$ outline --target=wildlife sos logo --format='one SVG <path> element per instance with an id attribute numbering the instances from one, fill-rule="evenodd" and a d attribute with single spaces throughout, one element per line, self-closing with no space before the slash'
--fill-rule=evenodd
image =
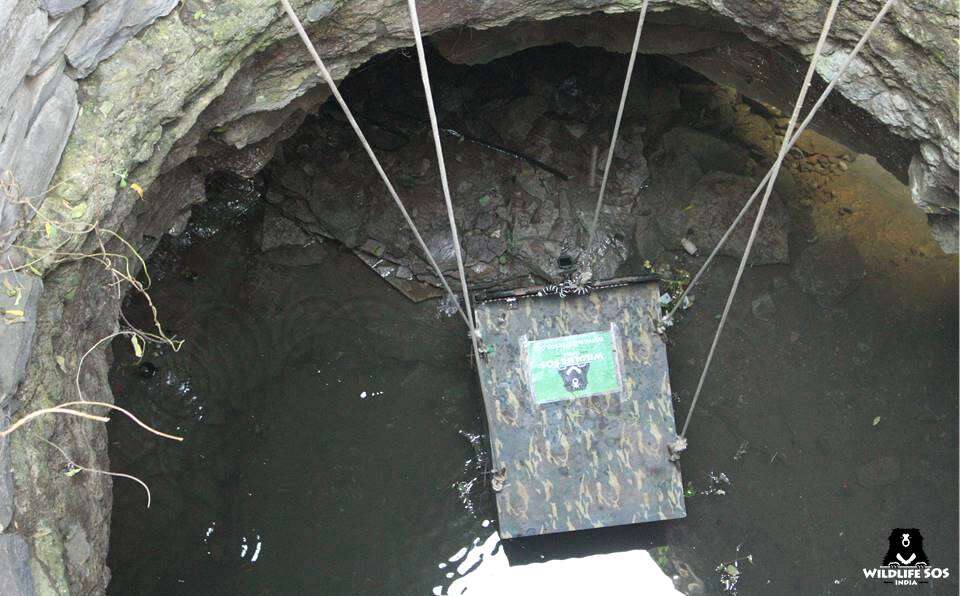
<path id="1" fill-rule="evenodd" d="M 899 586 L 916 586 L 929 583 L 949 577 L 949 569 L 932 566 L 923 548 L 923 537 L 917 528 L 893 528 L 888 538 L 888 548 L 880 567 L 864 568 L 863 572 L 866 579 Z"/>
<path id="2" fill-rule="evenodd" d="M 618 348 L 620 344 L 615 327 L 607 331 L 600 331 L 535 340 L 521 339 L 521 347 L 525 354 L 527 380 L 534 403 L 540 405 L 598 395 L 618 393 L 621 388 Z"/>
<path id="3" fill-rule="evenodd" d="M 888 539 L 889 547 L 883 561 L 883 566 L 895 567 L 904 566 L 927 567 L 929 562 L 923 549 L 922 536 L 917 529 L 893 529 Z"/>
<path id="4" fill-rule="evenodd" d="M 571 393 L 581 391 L 586 389 L 588 382 L 587 377 L 590 367 L 590 363 L 582 363 L 560 367 L 558 371 L 563 380 L 565 389 Z"/>

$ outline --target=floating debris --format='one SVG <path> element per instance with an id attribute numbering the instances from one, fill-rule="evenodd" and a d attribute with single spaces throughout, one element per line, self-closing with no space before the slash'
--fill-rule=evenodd
<path id="1" fill-rule="evenodd" d="M 684 249 L 689 255 L 694 256 L 697 254 L 698 250 L 696 246 L 692 241 L 685 237 L 681 239 L 681 244 Z"/>
<path id="2" fill-rule="evenodd" d="M 710 483 L 707 489 L 701 491 L 701 495 L 717 495 L 722 496 L 726 494 L 724 486 L 730 486 L 730 478 L 724 473 L 720 472 L 719 474 L 711 470 L 708 475 Z"/>
<path id="3" fill-rule="evenodd" d="M 656 325 L 656 332 L 661 335 L 664 334 L 669 327 L 673 326 L 674 322 L 672 318 L 668 314 L 664 314 L 661 318 L 660 322 Z"/>
<path id="4" fill-rule="evenodd" d="M 730 478 L 724 473 L 718 473 L 710 471 L 707 478 L 708 482 L 706 488 L 699 490 L 694 486 L 693 482 L 688 482 L 685 487 L 684 492 L 684 496 L 689 497 L 699 495 L 707 496 L 712 495 L 717 495 L 722 496 L 726 494 L 725 486 L 730 486 Z"/>
<path id="5" fill-rule="evenodd" d="M 714 570 L 720 574 L 720 582 L 723 587 L 723 591 L 735 594 L 737 593 L 737 586 L 742 576 L 742 570 L 739 565 L 744 561 L 748 561 L 752 566 L 754 557 L 750 554 L 743 557 L 739 557 L 729 562 L 721 562 Z M 741 551 L 742 544 L 737 546 L 737 553 Z"/>
<path id="6" fill-rule="evenodd" d="M 716 568 L 720 575 L 720 580 L 724 591 L 734 593 L 736 593 L 736 589 L 740 576 L 739 568 L 733 564 L 722 565 L 722 564 Z"/>
<path id="7" fill-rule="evenodd" d="M 661 276 L 661 284 L 667 289 L 659 297 L 658 302 L 662 310 L 670 312 L 677 300 L 681 300 L 679 307 L 683 310 L 689 309 L 693 305 L 694 297 L 682 295 L 689 284 L 691 277 L 690 273 L 684 269 L 677 267 L 672 269 L 668 266 L 664 266 L 657 269 L 653 269 L 649 261 L 645 261 L 644 267 Z"/>
<path id="8" fill-rule="evenodd" d="M 747 453 L 747 449 L 749 445 L 749 441 L 743 440 L 738 448 L 738 449 L 733 458 L 735 462 L 739 460 Z"/>
<path id="9" fill-rule="evenodd" d="M 506 468 L 505 466 L 500 469 L 496 471 L 492 474 L 491 481 L 491 488 L 496 492 L 500 492 L 506 485 Z"/>
<path id="10" fill-rule="evenodd" d="M 442 316 L 451 317 L 457 314 L 459 307 L 460 309 L 459 301 L 448 294 L 439 301 L 437 309 L 438 313 L 438 318 Z"/>

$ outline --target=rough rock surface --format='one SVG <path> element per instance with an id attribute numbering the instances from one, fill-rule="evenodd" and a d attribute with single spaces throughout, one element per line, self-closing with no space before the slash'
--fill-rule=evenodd
<path id="1" fill-rule="evenodd" d="M 20 594 L 31 594 L 34 590 L 31 572 L 29 568 L 29 547 L 25 539 L 17 534 L 1 534 L 0 539 L 0 593 L 13 595 Z"/>
<path id="2" fill-rule="evenodd" d="M 11 170 L 47 218 L 118 229 L 136 245 L 149 249 L 152 241 L 142 235 L 175 228 L 198 195 L 176 196 L 165 206 L 146 205 L 126 183 L 127 178 L 148 189 L 186 168 L 197 181 L 199 163 L 184 163 L 194 157 L 224 163 L 211 146 L 271 148 L 271 139 L 323 97 L 317 76 L 274 0 L 228 0 L 216 3 L 164 0 L 5 0 L 0 7 L 0 170 Z M 956 251 L 957 199 L 957 59 L 953 42 L 958 14 L 954 3 L 929 0 L 896 4 L 850 75 L 837 88 L 855 110 L 842 120 L 847 129 L 910 151 L 909 176 L 914 200 L 931 214 L 932 227 L 944 246 Z M 58 454 L 24 435 L 13 435 L 9 443 L 15 488 L 15 534 L 0 534 L 0 586 L 14 585 L 12 593 L 101 593 L 109 578 L 103 559 L 107 544 L 111 484 L 105 477 L 82 474 L 69 478 L 57 473 Z M 793 56 L 809 56 L 824 8 L 819 2 L 679 0 L 653 3 L 646 38 L 655 43 L 644 50 L 662 52 L 753 97 L 778 106 L 796 90 Z M 33 409 L 75 397 L 71 379 L 79 354 L 113 330 L 119 301 L 105 285 L 102 270 L 74 264 L 56 266 L 52 258 L 33 264 L 46 278 L 26 381 L 13 402 L 14 412 Z M 376 54 L 411 43 L 404 3 L 395 0 L 330 2 L 296 2 L 337 79 Z M 481 5 L 421 5 L 421 20 L 426 33 L 466 26 L 481 39 L 485 30 L 508 31 L 510 22 L 531 23 L 545 32 L 537 43 L 559 41 L 546 22 L 560 17 L 637 10 L 638 2 L 580 1 L 553 3 L 496 0 Z M 92 238 L 74 234 L 54 238 L 38 220 L 25 233 L 33 211 L 7 201 L 0 213 L 0 250 L 15 258 L 7 249 L 15 236 L 42 251 L 57 245 L 61 250 L 92 249 Z M 107 467 L 103 426 L 64 420 L 37 421 L 34 432 L 68 448 L 74 458 L 90 466 Z M 856 0 L 842 5 L 821 74 L 827 80 L 880 4 L 877 0 Z M 87 358 L 82 381 L 92 395 L 109 400 L 102 349 Z M 632 19 L 615 20 L 596 43 L 606 47 L 629 39 Z M 267 158 L 255 148 L 242 157 L 251 172 Z M 755 74 L 746 67 L 762 63 L 781 69 Z M 901 162 L 898 148 L 887 162 Z"/>
<path id="3" fill-rule="evenodd" d="M 41 48 L 47 31 L 47 16 L 43 11 L 34 9 L 31 3 L 23 2 L 12 3 L 7 1 L 5 5 L 13 11 L 6 14 L 0 13 L 0 17 L 6 17 L 0 23 L 0 62 L 3 66 L 2 77 L 0 77 L 0 106 L 5 106 L 11 95 L 23 79 Z"/>
<path id="4" fill-rule="evenodd" d="M 54 61 L 60 59 L 66 47 L 83 21 L 84 13 L 83 9 L 77 8 L 58 18 L 51 20 L 41 48 L 26 74 L 31 77 L 36 76 Z"/>
<path id="5" fill-rule="evenodd" d="M 17 403 L 13 397 L 25 375 L 28 359 L 31 353 L 38 306 L 42 290 L 42 281 L 35 276 L 16 273 L 4 273 L 1 277 L 4 289 L 0 295 L 0 306 L 5 324 L 0 325 L 0 421 L 6 426 L 17 411 Z M 31 593 L 16 591 L 28 589 L 32 584 L 28 570 L 29 560 L 29 550 L 22 536 L 15 534 L 3 534 L 9 531 L 14 517 L 14 490 L 10 451 L 10 437 L 1 437 L 0 442 L 0 593 L 5 594 Z"/>
<path id="6" fill-rule="evenodd" d="M 0 295 L 0 306 L 3 310 L 3 320 L 11 323 L 0 326 L 0 423 L 6 426 L 16 412 L 16 401 L 13 397 L 26 372 L 27 362 L 32 349 L 37 319 L 37 309 L 43 284 L 36 276 L 5 272 L 2 277 L 4 291 Z M 20 594 L 14 589 L 26 589 L 32 585 L 27 569 L 30 561 L 29 551 L 21 535 L 2 533 L 8 531 L 13 521 L 14 509 L 14 495 L 13 474 L 10 463 L 10 437 L 0 437 L 0 594 Z"/>
<path id="7" fill-rule="evenodd" d="M 763 175 L 745 147 L 734 145 L 700 132 L 678 127 L 665 133 L 657 152 L 652 157 L 652 179 L 649 199 L 643 203 L 650 206 L 649 223 L 638 229 L 637 235 L 655 233 L 666 246 L 678 247 L 682 238 L 686 238 L 701 250 L 709 251 L 718 242 L 741 208 L 757 187 Z M 750 261 L 757 264 L 784 263 L 790 261 L 787 242 L 789 219 L 775 191 L 771 197 Z M 751 211 L 720 251 L 722 255 L 738 257 L 742 254 L 755 217 Z M 644 257 L 654 261 L 659 257 L 656 247 L 650 247 Z M 638 243 L 647 243 L 638 237 Z"/>
<path id="8" fill-rule="evenodd" d="M 33 341 L 32 327 L 36 325 L 37 307 L 42 289 L 42 281 L 35 276 L 18 273 L 5 273 L 0 276 L 4 290 L 0 295 L 0 306 L 4 319 L 11 322 L 0 326 L 0 405 L 7 405 L 23 378 Z M 9 523 L 0 517 L 0 526 L 6 527 Z"/>
<path id="9" fill-rule="evenodd" d="M 41 5 L 51 17 L 58 17 L 75 9 L 83 6 L 89 0 L 40 0 Z"/>
<path id="10" fill-rule="evenodd" d="M 10 164 L 24 195 L 30 198 L 41 197 L 47 189 L 56 169 L 56 164 L 66 145 L 69 133 L 78 112 L 76 91 L 77 83 L 68 77 L 61 75 L 51 82 L 50 95 L 41 105 L 37 105 L 23 137 L 5 139 L 11 146 Z"/>
<path id="11" fill-rule="evenodd" d="M 542 281 L 558 281 L 557 258 L 564 252 L 572 255 L 597 278 L 611 278 L 632 252 L 633 215 L 638 204 L 650 200 L 643 191 L 650 175 L 646 161 L 642 127 L 631 117 L 625 125 L 618 145 L 593 251 L 583 255 L 605 156 L 598 155 L 597 170 L 591 173 L 589 157 L 597 148 L 597 136 L 585 132 L 596 123 L 611 119 L 616 101 L 603 91 L 612 69 L 622 69 L 607 53 L 569 50 L 559 92 L 543 62 L 556 53 L 526 52 L 515 74 L 527 87 L 512 94 L 505 89 L 483 85 L 497 74 L 497 66 L 469 70 L 437 61 L 433 72 L 438 88 L 456 89 L 456 97 L 445 96 L 439 112 L 445 129 L 457 132 L 445 135 L 447 170 L 453 183 L 458 226 L 462 239 L 467 276 L 474 287 L 509 287 L 532 275 Z M 395 285 L 397 279 L 441 286 L 381 183 L 362 162 L 362 155 L 350 130 L 333 110 L 323 110 L 319 116 L 307 120 L 295 136 L 281 145 L 265 174 L 273 183 L 267 199 L 301 229 L 337 239 L 362 254 L 369 264 Z M 440 198 L 434 150 L 424 122 L 408 118 L 420 108 L 416 92 L 420 84 L 410 63 L 390 64 L 391 80 L 383 74 L 356 77 L 343 86 L 346 94 L 365 97 L 363 122 L 376 123 L 368 132 L 373 146 L 385 150 L 383 158 L 395 178 L 399 193 L 443 271 L 453 276 L 457 270 L 444 204 Z M 668 99 L 665 107 L 640 89 L 636 96 L 664 113 L 681 108 Z M 415 293 L 408 282 L 400 289 L 410 297 L 435 293 L 424 287 Z M 463 130 L 477 141 L 455 141 Z M 264 232 L 275 227 L 268 215 Z"/>
<path id="12" fill-rule="evenodd" d="M 170 12 L 177 3 L 177 0 L 108 0 L 103 2 L 91 13 L 87 17 L 68 45 L 65 52 L 67 59 L 81 77 L 88 75 L 100 62 L 118 50 L 124 43 L 158 18 Z"/>
<path id="13" fill-rule="evenodd" d="M 960 147 L 955 130 L 957 121 L 955 56 L 945 52 L 949 28 L 957 23 L 957 7 L 936 1 L 921 9 L 895 4 L 890 13 L 896 32 L 880 27 L 864 51 L 855 60 L 836 89 L 858 109 L 850 111 L 823 110 L 813 125 L 856 148 L 858 139 L 872 134 L 862 117 L 867 113 L 900 138 L 918 141 L 904 155 L 892 155 L 885 165 L 905 178 L 907 160 L 914 201 L 930 214 L 957 217 L 957 154 Z M 767 45 L 773 41 L 785 43 L 806 56 L 812 53 L 822 6 L 802 2 L 783 6 L 752 2 L 727 2 L 717 11 L 743 27 L 749 41 L 736 34 L 714 13 L 675 11 L 649 17 L 639 51 L 663 53 L 721 83 L 731 85 L 747 95 L 790 111 L 803 71 Z M 602 47 L 616 51 L 629 51 L 632 29 L 627 25 L 611 26 L 615 19 L 560 19 L 557 23 L 523 22 L 512 26 L 474 32 L 449 31 L 440 35 L 441 50 L 455 61 L 480 62 L 536 45 L 566 41 L 582 46 Z M 869 7 L 842 6 L 833 27 L 831 41 L 818 67 L 818 74 L 830 81 L 873 15 Z M 867 144 L 882 160 L 891 140 L 875 139 Z M 904 80 L 905 85 L 891 85 L 876 78 Z M 692 9 L 700 8 L 696 2 L 679 2 Z M 928 18 L 911 24 L 922 13 Z M 706 37 L 697 30 L 711 29 Z"/>

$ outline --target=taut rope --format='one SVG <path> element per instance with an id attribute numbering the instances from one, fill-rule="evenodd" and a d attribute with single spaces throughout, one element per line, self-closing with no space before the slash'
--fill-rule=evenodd
<path id="1" fill-rule="evenodd" d="M 424 253 L 427 260 L 437 275 L 439 280 L 457 308 L 461 316 L 471 331 L 471 337 L 475 335 L 472 318 L 461 307 L 459 301 L 447 282 L 440 268 L 426 244 L 371 147 L 353 115 L 338 89 L 336 84 L 292 8 L 288 0 L 279 0 L 290 20 L 317 66 L 320 73 L 343 112 L 390 194 Z M 468 312 L 470 308 L 468 297 L 464 294 Z M 461 278 L 463 274 L 462 263 L 459 263 Z M 457 253 L 459 262 L 459 243 L 457 243 Z"/>
<path id="2" fill-rule="evenodd" d="M 607 153 L 605 166 L 592 222 L 590 228 L 586 250 L 590 251 L 594 240 L 608 180 L 620 127 L 637 54 L 643 26 L 648 5 L 648 0 L 644 0 L 640 12 L 621 95 L 620 102 L 612 133 L 610 145 Z"/>
<path id="3" fill-rule="evenodd" d="M 760 225 L 782 163 L 790 147 L 790 141 L 802 108 L 825 42 L 835 16 L 839 0 L 832 0 L 827 12 L 825 20 L 784 136 L 784 140 L 776 160 L 771 168 L 762 200 L 742 257 L 702 371 L 688 412 L 674 451 L 682 451 L 686 442 L 685 436 L 713 358 L 717 345 L 725 324 L 753 246 Z"/>
<path id="4" fill-rule="evenodd" d="M 792 138 L 789 139 L 788 150 L 794 145 L 809 125 L 817 112 L 825 102 L 865 43 L 896 0 L 887 0 L 844 61 L 833 78 L 812 107 L 809 113 L 797 128 Z M 725 244 L 769 179 L 773 170 L 769 170 L 730 226 L 718 242 L 704 263 L 696 273 L 687 287 L 666 316 L 667 320 L 672 318 L 692 289 L 699 281 L 719 251 Z"/>
<path id="5" fill-rule="evenodd" d="M 439 127 L 434 105 L 420 27 L 415 0 L 408 0 L 408 5 L 426 101 L 438 163 L 442 189 L 446 206 L 451 233 L 455 251 L 470 334 L 474 355 L 479 365 L 478 337 L 473 321 L 472 307 L 465 272 L 461 248 L 449 187 L 439 132 Z"/>

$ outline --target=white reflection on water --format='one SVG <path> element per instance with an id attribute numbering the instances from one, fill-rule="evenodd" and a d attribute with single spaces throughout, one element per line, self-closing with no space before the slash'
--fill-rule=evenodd
<path id="1" fill-rule="evenodd" d="M 262 540 L 260 535 L 257 533 L 254 540 L 255 544 L 253 549 L 251 558 L 249 560 L 250 563 L 256 563 L 260 555 L 262 546 Z M 250 552 L 248 541 L 245 535 L 241 540 L 241 551 L 240 555 L 241 559 L 245 559 L 248 552 Z"/>
<path id="2" fill-rule="evenodd" d="M 462 549 L 448 559 L 452 563 L 458 561 L 456 571 L 459 575 L 445 590 L 441 584 L 433 588 L 434 596 L 458 596 L 466 594 L 470 596 L 528 596 L 532 594 L 549 594 L 553 596 L 581 596 L 585 594 L 601 594 L 608 596 L 643 594 L 647 596 L 680 596 L 673 583 L 644 549 L 543 562 L 511 567 L 502 548 L 498 534 L 494 531 L 482 543 L 476 539 L 471 547 Z"/>

